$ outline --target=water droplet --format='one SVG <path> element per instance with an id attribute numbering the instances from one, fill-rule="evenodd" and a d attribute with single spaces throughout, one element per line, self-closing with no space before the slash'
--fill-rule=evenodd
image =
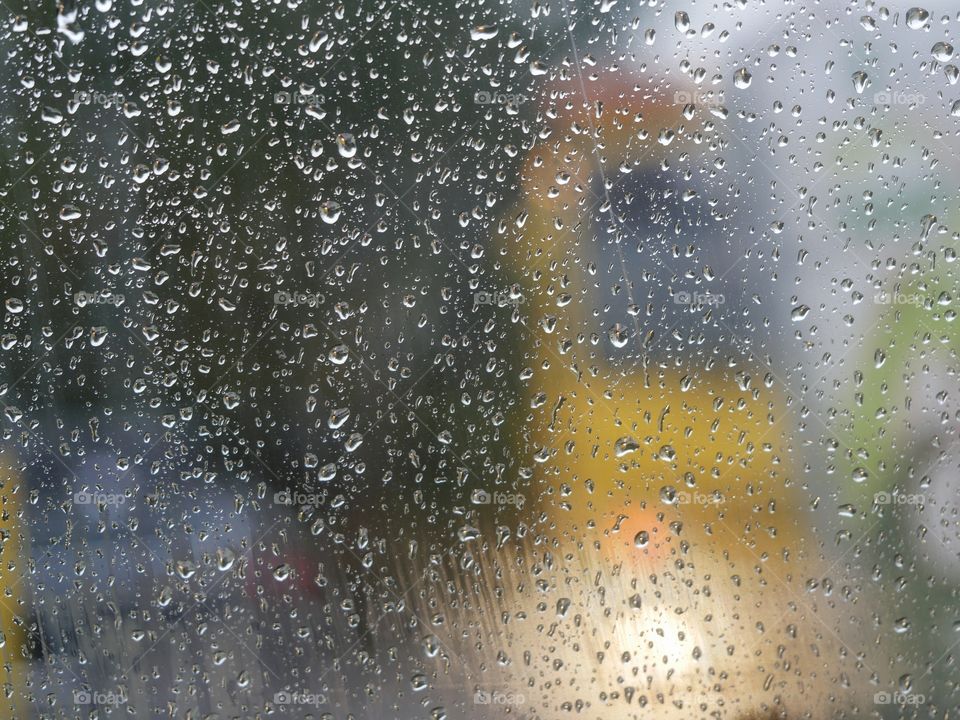
<path id="1" fill-rule="evenodd" d="M 495 25 L 480 25 L 472 29 L 470 33 L 471 40 L 476 41 L 493 39 L 498 33 L 498 27 Z"/>
<path id="2" fill-rule="evenodd" d="M 82 216 L 81 212 L 76 206 L 67 204 L 63 206 L 60 211 L 59 214 L 60 219 L 64 221 L 70 221 L 78 219 Z"/>
<path id="3" fill-rule="evenodd" d="M 227 548 L 217 549 L 217 566 L 220 571 L 225 572 L 230 570 L 233 566 L 235 562 L 235 554 L 231 549 Z"/>
<path id="4" fill-rule="evenodd" d="M 615 457 L 622 457 L 639 449 L 640 445 L 634 438 L 627 436 L 618 439 L 615 443 Z"/>
<path id="5" fill-rule="evenodd" d="M 855 90 L 859 94 L 864 91 L 869 82 L 869 77 L 865 71 L 857 71 L 853 73 L 852 78 Z"/>
<path id="6" fill-rule="evenodd" d="M 908 10 L 906 14 L 906 24 L 911 29 L 922 29 L 929 18 L 929 13 L 924 8 L 914 7 Z"/>
<path id="7" fill-rule="evenodd" d="M 350 410 L 347 408 L 339 408 L 332 411 L 328 419 L 328 427 L 332 429 L 337 429 L 343 425 L 350 416 Z"/>
<path id="8" fill-rule="evenodd" d="M 353 135 L 346 132 L 337 134 L 336 142 L 339 154 L 344 158 L 348 159 L 354 157 L 357 152 L 357 144 Z"/>
<path id="9" fill-rule="evenodd" d="M 349 350 L 345 344 L 339 344 L 331 349 L 328 354 L 328 359 L 336 365 L 342 365 L 346 363 L 349 358 Z"/>
<path id="10" fill-rule="evenodd" d="M 480 531 L 476 528 L 469 526 L 463 526 L 457 531 L 458 539 L 462 542 L 466 542 L 474 540 L 480 537 Z"/>
<path id="11" fill-rule="evenodd" d="M 326 201 L 321 204 L 320 210 L 320 214 L 323 221 L 328 224 L 335 224 L 341 215 L 341 206 L 336 201 Z"/>
<path id="12" fill-rule="evenodd" d="M 292 576 L 293 570 L 291 566 L 284 563 L 274 568 L 272 574 L 273 578 L 279 582 L 284 582 Z"/>
<path id="13" fill-rule="evenodd" d="M 58 124 L 63 121 L 63 116 L 61 112 L 51 107 L 43 107 L 41 114 L 41 118 L 45 121 L 52 124 Z"/>
<path id="14" fill-rule="evenodd" d="M 931 52 L 935 59 L 941 62 L 948 62 L 953 57 L 954 49 L 951 44 L 942 41 L 935 43 L 931 51 Z"/>
<path id="15" fill-rule="evenodd" d="M 189 579 L 195 575 L 197 570 L 196 566 L 193 562 L 186 560 L 182 560 L 180 561 L 176 561 L 174 565 L 177 575 L 185 580 Z"/>
<path id="16" fill-rule="evenodd" d="M 89 341 L 92 347 L 100 347 L 106 339 L 108 335 L 108 329 L 104 326 L 95 326 L 90 329 Z"/>
<path id="17" fill-rule="evenodd" d="M 752 79 L 752 75 L 744 68 L 739 68 L 734 75 L 734 84 L 737 89 L 746 89 L 751 85 Z"/>
<path id="18" fill-rule="evenodd" d="M 608 336 L 612 344 L 617 348 L 622 348 L 626 346 L 630 338 L 629 329 L 617 323 L 608 330 Z"/>

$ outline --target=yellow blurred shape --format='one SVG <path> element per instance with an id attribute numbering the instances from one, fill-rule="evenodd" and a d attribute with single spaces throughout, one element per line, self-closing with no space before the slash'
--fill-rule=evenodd
<path id="1" fill-rule="evenodd" d="M 26 619 L 28 614 L 25 610 L 23 595 L 23 575 L 25 571 L 26 541 L 21 523 L 22 517 L 21 499 L 25 491 L 21 484 L 16 455 L 9 451 L 0 452 L 0 539 L 0 631 L 3 635 L 3 642 L 0 651 L 3 661 L 0 671 L 4 690 L 0 696 L 0 718 L 13 718 L 26 717 L 26 683 L 28 673 Z"/>

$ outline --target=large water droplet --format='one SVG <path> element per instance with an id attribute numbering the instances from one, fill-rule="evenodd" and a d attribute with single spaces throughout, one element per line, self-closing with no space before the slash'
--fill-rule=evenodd
<path id="1" fill-rule="evenodd" d="M 946 42 L 936 42 L 931 51 L 931 52 L 935 59 L 941 62 L 948 62 L 953 57 L 954 49 L 952 45 Z"/>
<path id="2" fill-rule="evenodd" d="M 326 201 L 321 204 L 320 210 L 320 214 L 323 221 L 328 224 L 335 224 L 341 215 L 341 207 L 336 201 Z"/>
<path id="3" fill-rule="evenodd" d="M 929 13 L 924 8 L 914 7 L 908 10 L 906 14 L 906 23 L 909 28 L 914 29 L 922 29 L 929 18 Z"/>
<path id="4" fill-rule="evenodd" d="M 752 75 L 744 68 L 739 68 L 734 75 L 734 86 L 740 89 L 746 89 L 751 85 L 752 79 Z"/>
<path id="5" fill-rule="evenodd" d="M 330 361 L 337 365 L 342 365 L 347 362 L 349 355 L 349 350 L 346 345 L 340 344 L 334 347 L 329 351 L 328 358 Z"/>
<path id="6" fill-rule="evenodd" d="M 357 152 L 357 144 L 353 135 L 345 132 L 337 134 L 336 142 L 339 154 L 345 158 L 351 158 L 355 156 Z"/>
<path id="7" fill-rule="evenodd" d="M 471 40 L 477 41 L 480 40 L 486 40 L 494 38 L 498 33 L 498 27 L 495 25 L 481 25 L 473 28 L 470 33 Z"/>

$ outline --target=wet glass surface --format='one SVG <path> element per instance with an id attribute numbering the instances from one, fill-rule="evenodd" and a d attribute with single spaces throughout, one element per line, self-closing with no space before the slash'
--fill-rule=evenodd
<path id="1" fill-rule="evenodd" d="M 351 718 L 951 718 L 958 708 L 958 437 L 956 293 L 959 72 L 952 44 L 960 13 L 946 0 L 915 8 L 864 2 L 776 3 L 558 2 L 192 3 L 101 1 L 7 5 L 0 31 L 0 231 L 2 263 L 0 503 L 0 718 Z"/>

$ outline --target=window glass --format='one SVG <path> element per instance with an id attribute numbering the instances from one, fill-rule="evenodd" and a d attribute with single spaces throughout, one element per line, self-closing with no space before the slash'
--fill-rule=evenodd
<path id="1" fill-rule="evenodd" d="M 0 30 L 0 216 L 2 315 L 0 338 L 0 718 L 567 718 L 950 718 L 956 713 L 960 616 L 957 276 L 960 74 L 953 44 L 960 13 L 948 0 L 913 7 L 864 2 L 510 2 L 407 0 L 339 3 L 110 0 L 37 4 L 12 1 Z"/>

